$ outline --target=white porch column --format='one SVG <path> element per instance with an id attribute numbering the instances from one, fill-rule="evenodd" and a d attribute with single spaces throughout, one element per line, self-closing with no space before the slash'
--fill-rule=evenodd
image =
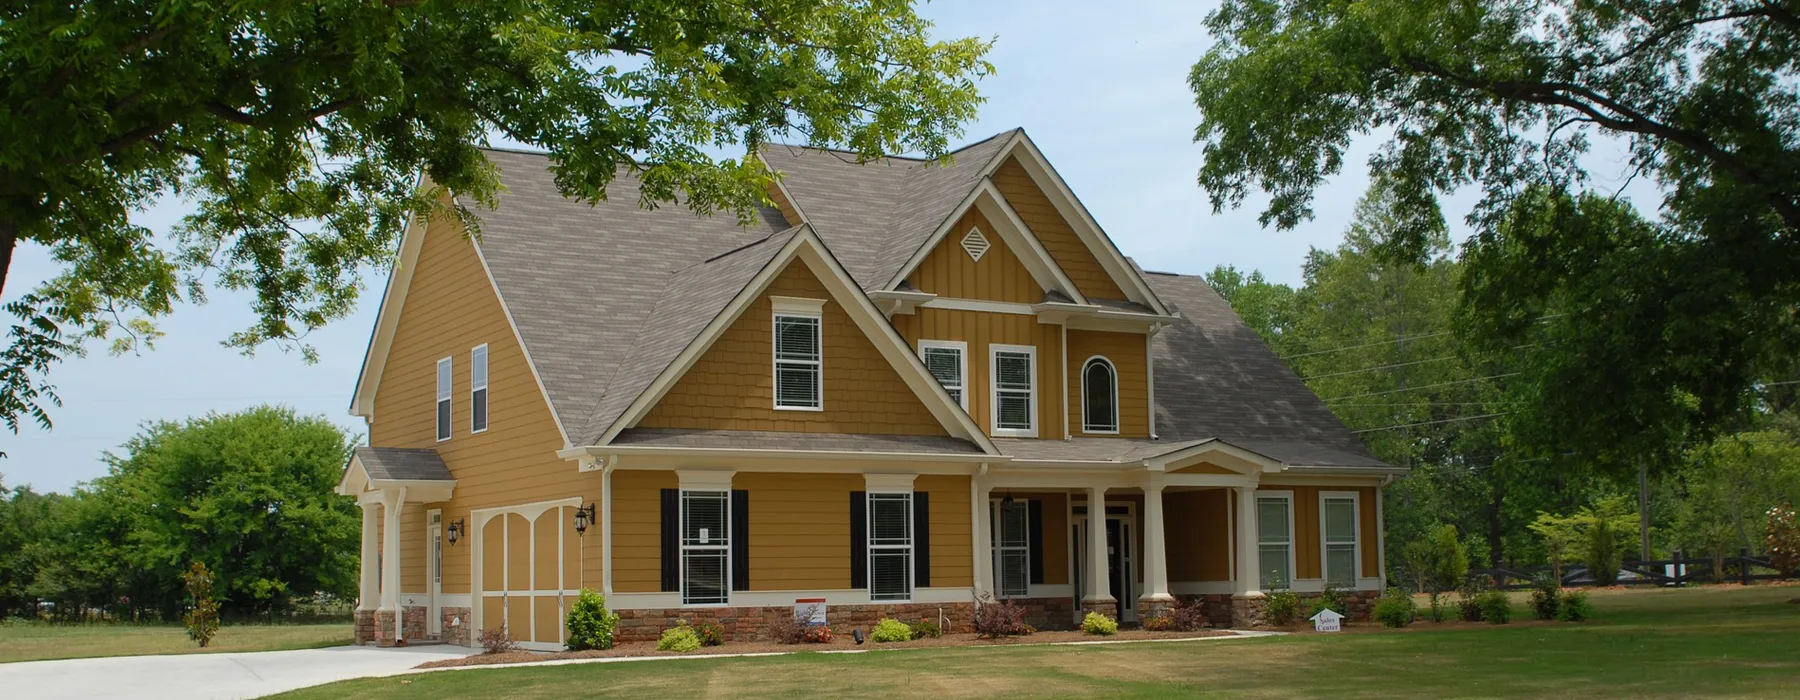
<path id="1" fill-rule="evenodd" d="M 369 502 L 360 504 L 362 513 L 362 531 L 360 563 L 360 591 L 357 611 L 368 611 L 377 609 L 380 588 L 378 562 L 380 558 L 379 551 L 379 534 L 378 509 L 381 504 Z"/>
<path id="2" fill-rule="evenodd" d="M 972 499 L 971 509 L 973 540 L 973 564 L 975 596 L 979 599 L 991 598 L 994 592 L 992 532 L 991 524 L 992 520 L 989 513 L 991 493 L 991 487 L 983 484 L 980 477 L 971 478 Z"/>
<path id="3" fill-rule="evenodd" d="M 1087 509 L 1090 553 L 1088 559 L 1087 579 L 1089 583 L 1087 594 L 1082 599 L 1082 603 L 1108 603 L 1116 601 L 1110 590 L 1109 559 L 1106 537 L 1106 519 L 1105 488 L 1091 488 L 1087 488 L 1088 505 Z"/>
<path id="4" fill-rule="evenodd" d="M 403 616 L 400 604 L 401 513 L 404 506 L 404 487 L 383 493 L 383 506 L 384 519 L 382 577 L 379 612 L 393 614 L 395 640 L 403 638 Z"/>
<path id="5" fill-rule="evenodd" d="M 1241 596 L 1260 594 L 1260 565 L 1257 530 L 1255 485 L 1234 487 L 1237 499 L 1236 548 L 1238 553 L 1234 594 Z"/>
<path id="6" fill-rule="evenodd" d="M 1142 601 L 1165 603 L 1174 601 L 1169 591 L 1166 556 L 1167 552 L 1163 513 L 1164 507 L 1163 500 L 1164 480 L 1161 472 L 1152 474 L 1144 486 L 1145 516 L 1144 532 L 1145 550 L 1144 582 L 1145 590 L 1140 597 Z"/>

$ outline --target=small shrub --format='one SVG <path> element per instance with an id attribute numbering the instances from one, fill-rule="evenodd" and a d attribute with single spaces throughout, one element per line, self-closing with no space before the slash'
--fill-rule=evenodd
<path id="1" fill-rule="evenodd" d="M 1449 619 L 1449 607 L 1445 602 L 1441 594 L 1433 593 L 1430 597 L 1429 605 L 1427 611 L 1427 616 L 1433 623 L 1441 623 Z"/>
<path id="2" fill-rule="evenodd" d="M 510 652 L 517 649 L 517 645 L 504 624 L 481 630 L 477 640 L 487 654 L 497 654 Z"/>
<path id="3" fill-rule="evenodd" d="M 686 624 L 694 630 L 696 635 L 700 640 L 703 646 L 722 646 L 725 642 L 725 632 L 719 624 L 710 620 L 701 620 Z"/>
<path id="4" fill-rule="evenodd" d="M 1504 591 L 1496 590 L 1489 590 L 1476 595 L 1475 601 L 1480 613 L 1480 619 L 1493 624 L 1505 624 L 1509 622 L 1512 614 L 1512 605 L 1509 597 Z"/>
<path id="5" fill-rule="evenodd" d="M 1560 587 L 1554 579 L 1546 576 L 1540 576 L 1534 579 L 1529 601 L 1535 619 L 1542 620 L 1557 620 L 1559 603 L 1561 599 Z"/>
<path id="6" fill-rule="evenodd" d="M 1036 630 L 1024 622 L 1025 609 L 1008 601 L 995 601 L 989 600 L 978 602 L 974 615 L 974 626 L 978 636 L 991 639 L 1013 636 L 1029 635 Z"/>
<path id="7" fill-rule="evenodd" d="M 657 650 L 681 653 L 690 652 L 701 648 L 702 644 L 701 640 L 693 628 L 684 624 L 664 630 L 657 644 Z"/>
<path id="8" fill-rule="evenodd" d="M 1459 596 L 1458 606 L 1460 617 L 1463 621 L 1477 622 L 1483 619 L 1479 601 L 1481 594 L 1489 589 L 1487 576 L 1474 576 L 1468 578 L 1458 590 Z"/>
<path id="9" fill-rule="evenodd" d="M 819 644 L 828 644 L 834 641 L 835 636 L 827 626 L 821 625 L 811 625 L 803 628 L 800 638 L 800 643 Z"/>
<path id="10" fill-rule="evenodd" d="M 1590 526 L 1584 552 L 1584 564 L 1587 568 L 1587 573 L 1596 586 L 1604 587 L 1614 585 L 1617 581 L 1622 558 L 1616 542 L 1617 538 L 1612 525 L 1605 518 L 1598 519 Z"/>
<path id="11" fill-rule="evenodd" d="M 604 596 L 593 590 L 583 588 L 566 615 L 567 638 L 565 645 L 568 650 L 573 651 L 596 649 L 610 649 L 614 644 L 615 631 L 619 618 L 618 614 L 607 609 Z"/>
<path id="12" fill-rule="evenodd" d="M 939 638 L 943 635 L 943 631 L 941 627 L 937 622 L 929 620 L 920 620 L 922 621 L 911 625 L 912 639 Z"/>
<path id="13" fill-rule="evenodd" d="M 1116 634 L 1118 630 L 1118 623 L 1114 618 L 1097 612 L 1089 612 L 1082 621 L 1081 628 L 1085 634 L 1107 636 Z"/>
<path id="14" fill-rule="evenodd" d="M 1145 618 L 1142 623 L 1142 628 L 1146 631 L 1152 631 L 1157 632 L 1173 630 L 1173 623 L 1170 617 L 1159 616 Z"/>
<path id="15" fill-rule="evenodd" d="M 1792 578 L 1800 573 L 1800 520 L 1792 506 L 1777 506 L 1769 510 L 1766 515 L 1764 546 L 1769 558 L 1770 564 L 1785 578 Z"/>
<path id="16" fill-rule="evenodd" d="M 770 619 L 764 629 L 764 638 L 775 643 L 786 644 L 797 644 L 801 642 L 807 626 L 800 623 L 792 614 L 779 614 Z"/>
<path id="17" fill-rule="evenodd" d="M 1581 622 L 1591 619 L 1593 611 L 1586 592 L 1578 591 L 1570 591 L 1564 593 L 1559 604 L 1557 619 L 1566 622 Z"/>
<path id="18" fill-rule="evenodd" d="M 891 618 L 885 618 L 878 621 L 871 631 L 870 638 L 878 643 L 904 642 L 913 639 L 913 628 L 907 624 Z"/>
<path id="19" fill-rule="evenodd" d="M 1275 626 L 1287 626 L 1293 624 L 1300 612 L 1300 602 L 1297 594 L 1290 590 L 1280 590 L 1269 593 L 1265 601 L 1265 613 L 1270 623 Z"/>
<path id="20" fill-rule="evenodd" d="M 1375 603 L 1372 616 L 1388 628 L 1397 628 L 1409 625 L 1417 618 L 1417 607 L 1410 595 L 1397 588 L 1391 588 Z"/>
<path id="21" fill-rule="evenodd" d="M 212 593 L 215 577 L 203 562 L 195 561 L 183 576 L 186 589 L 193 601 L 193 608 L 184 616 L 183 620 L 189 637 L 197 642 L 200 648 L 206 648 L 219 629 L 219 605 Z"/>
<path id="22" fill-rule="evenodd" d="M 1169 610 L 1168 617 L 1171 629 L 1175 631 L 1193 631 L 1207 628 L 1210 623 L 1205 611 L 1204 604 L 1198 601 L 1187 601 L 1178 603 L 1174 608 Z"/>
<path id="23" fill-rule="evenodd" d="M 1327 585 L 1318 597 L 1312 600 L 1307 616 L 1309 620 L 1324 610 L 1329 609 L 1348 617 L 1349 609 L 1341 594 L 1335 587 Z"/>

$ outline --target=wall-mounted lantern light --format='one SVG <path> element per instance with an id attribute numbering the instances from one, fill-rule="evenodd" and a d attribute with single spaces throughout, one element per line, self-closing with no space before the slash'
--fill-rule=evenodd
<path id="1" fill-rule="evenodd" d="M 454 546 L 460 538 L 464 532 L 465 522 L 465 518 L 459 518 L 448 524 L 446 531 L 447 538 L 450 545 Z"/>
<path id="2" fill-rule="evenodd" d="M 583 507 L 576 507 L 574 517 L 574 527 L 579 535 L 584 535 L 585 531 L 595 520 L 595 505 L 591 503 Z"/>

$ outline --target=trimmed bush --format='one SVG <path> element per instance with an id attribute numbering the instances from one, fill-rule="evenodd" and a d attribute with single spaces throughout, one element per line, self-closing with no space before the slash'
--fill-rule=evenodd
<path id="1" fill-rule="evenodd" d="M 1211 624 L 1204 608 L 1204 604 L 1196 600 L 1191 600 L 1178 603 L 1168 614 L 1171 629 L 1175 631 L 1193 631 L 1207 628 Z"/>
<path id="2" fill-rule="evenodd" d="M 1025 609 L 1007 601 L 995 601 L 989 600 L 978 601 L 973 617 L 974 626 L 978 636 L 988 638 L 997 638 L 1028 635 L 1036 630 L 1024 622 Z"/>
<path id="3" fill-rule="evenodd" d="M 1489 590 L 1477 595 L 1475 601 L 1481 619 L 1493 624 L 1505 624 L 1509 622 L 1512 614 L 1512 605 L 1510 599 L 1505 592 L 1498 590 Z"/>
<path id="4" fill-rule="evenodd" d="M 1097 612 L 1089 612 L 1082 621 L 1081 628 L 1085 634 L 1107 636 L 1116 634 L 1118 630 L 1118 623 L 1114 618 Z"/>
<path id="5" fill-rule="evenodd" d="M 182 577 L 187 591 L 193 602 L 190 611 L 184 615 L 183 620 L 188 636 L 197 642 L 200 649 L 208 646 L 220 628 L 219 603 L 212 593 L 216 577 L 203 562 L 195 561 Z"/>
<path id="6" fill-rule="evenodd" d="M 939 638 L 944 634 L 941 627 L 936 621 L 926 620 L 911 625 L 912 639 Z"/>
<path id="7" fill-rule="evenodd" d="M 1373 617 L 1388 628 L 1397 628 L 1409 625 L 1417 618 L 1417 607 L 1410 595 L 1396 588 L 1389 588 L 1373 607 Z"/>
<path id="8" fill-rule="evenodd" d="M 1559 605 L 1557 619 L 1564 622 L 1581 622 L 1591 619 L 1593 612 L 1587 593 L 1580 591 L 1570 591 L 1563 594 Z"/>
<path id="9" fill-rule="evenodd" d="M 565 645 L 569 651 L 612 648 L 619 616 L 606 608 L 604 596 L 591 589 L 583 588 L 567 613 L 565 622 L 568 636 Z"/>
<path id="10" fill-rule="evenodd" d="M 690 652 L 701 648 L 702 643 L 700 638 L 693 628 L 683 624 L 664 631 L 657 644 L 657 650 L 681 653 Z"/>
<path id="11" fill-rule="evenodd" d="M 1487 577 L 1483 576 L 1473 576 L 1468 578 L 1458 590 L 1459 596 L 1458 604 L 1460 617 L 1463 621 L 1476 622 L 1484 620 L 1480 605 L 1481 595 L 1490 588 Z"/>
<path id="12" fill-rule="evenodd" d="M 1157 616 L 1144 619 L 1142 623 L 1142 628 L 1146 631 L 1169 631 L 1173 629 L 1173 621 L 1168 617 Z"/>
<path id="13" fill-rule="evenodd" d="M 800 638 L 800 643 L 819 644 L 828 644 L 835 640 L 835 636 L 828 627 L 821 625 L 806 626 L 802 631 Z"/>
<path id="14" fill-rule="evenodd" d="M 477 641 L 487 654 L 495 654 L 504 653 L 516 650 L 517 646 L 506 627 L 503 623 L 502 625 L 485 629 L 479 633 Z"/>
<path id="15" fill-rule="evenodd" d="M 703 646 L 722 646 L 725 642 L 725 632 L 719 624 L 710 620 L 701 620 L 696 622 L 688 623 L 700 640 Z"/>
<path id="16" fill-rule="evenodd" d="M 1334 587 L 1327 585 L 1318 597 L 1312 600 L 1306 617 L 1310 619 L 1326 609 L 1332 610 L 1348 618 L 1349 612 L 1348 606 L 1344 601 L 1340 592 Z"/>
<path id="17" fill-rule="evenodd" d="M 1275 626 L 1287 626 L 1293 624 L 1300 612 L 1300 601 L 1296 593 L 1290 590 L 1280 590 L 1268 593 L 1265 602 L 1265 613 L 1270 623 Z"/>
<path id="18" fill-rule="evenodd" d="M 1534 618 L 1540 620 L 1552 620 L 1557 619 L 1561 594 L 1560 587 L 1556 581 L 1546 576 L 1535 577 L 1529 600 Z"/>
<path id="19" fill-rule="evenodd" d="M 880 643 L 903 642 L 913 640 L 913 631 L 911 626 L 897 620 L 889 618 L 880 619 L 871 631 L 870 638 L 874 641 Z"/>

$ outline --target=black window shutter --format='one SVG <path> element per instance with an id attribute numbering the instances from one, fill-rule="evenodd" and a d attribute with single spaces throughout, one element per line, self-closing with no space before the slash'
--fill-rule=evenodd
<path id="1" fill-rule="evenodd" d="M 1028 500 L 1028 542 L 1029 584 L 1044 584 L 1043 539 L 1043 518 L 1042 501 L 1037 499 Z"/>
<path id="2" fill-rule="evenodd" d="M 680 494 L 678 489 L 661 489 L 661 569 L 662 581 L 661 590 L 665 592 L 677 592 L 681 589 L 679 583 L 680 531 L 679 517 L 680 501 Z"/>
<path id="3" fill-rule="evenodd" d="M 732 490 L 731 495 L 731 515 L 732 519 L 730 532 L 732 577 L 731 591 L 749 591 L 749 563 L 748 490 Z"/>
<path id="4" fill-rule="evenodd" d="M 930 572 L 930 544 L 929 493 L 916 491 L 913 495 L 913 552 L 915 575 L 914 588 L 930 587 L 931 583 Z"/>
<path id="5" fill-rule="evenodd" d="M 850 495 L 850 553 L 851 589 L 866 589 L 868 585 L 867 556 L 867 521 L 865 492 L 853 491 Z"/>

